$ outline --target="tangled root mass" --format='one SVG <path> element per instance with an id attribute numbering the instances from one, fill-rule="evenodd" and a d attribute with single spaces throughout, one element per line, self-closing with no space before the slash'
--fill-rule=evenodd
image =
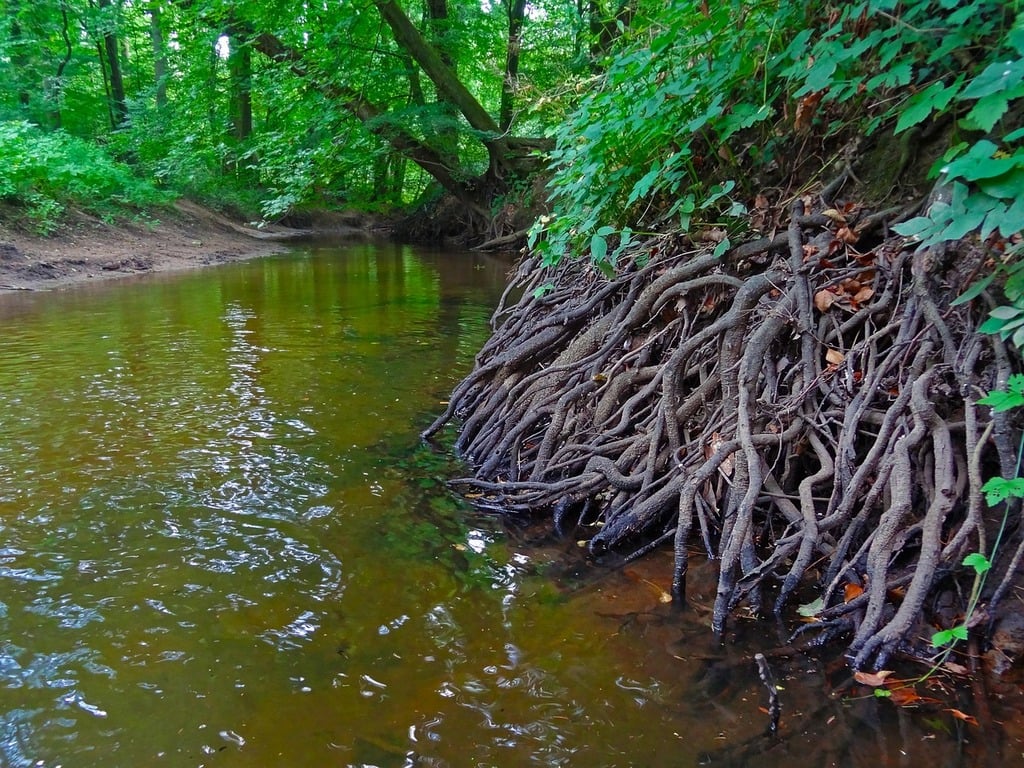
<path id="1" fill-rule="evenodd" d="M 439 419 L 423 434 L 428 438 L 455 416 L 463 419 L 456 447 L 472 466 L 475 476 L 458 481 L 484 506 L 514 513 L 548 511 L 559 531 L 596 530 L 588 545 L 595 555 L 613 549 L 632 557 L 672 542 L 675 560 L 673 596 L 684 601 L 689 550 L 697 543 L 720 565 L 711 626 L 719 633 L 738 606 L 778 612 L 809 595 L 823 600 L 814 623 L 801 628 L 817 643 L 843 638 L 856 667 L 884 664 L 888 657 L 943 626 L 931 607 L 939 595 L 959 599 L 961 621 L 970 585 L 961 562 L 967 552 L 989 552 L 1005 510 L 986 508 L 980 486 L 988 475 L 1014 476 L 1018 430 L 1010 417 L 977 404 L 986 391 L 1004 385 L 1017 362 L 997 337 L 975 332 L 987 310 L 986 297 L 957 307 L 950 301 L 972 281 L 985 256 L 978 246 L 914 252 L 902 239 L 881 238 L 882 215 L 847 224 L 834 210 L 810 214 L 796 204 L 786 233 L 735 247 L 722 258 L 680 236 L 661 236 L 626 251 L 612 280 L 579 259 L 544 268 L 529 256 L 522 263 L 493 319 L 493 335 Z M 1014 508 L 983 601 L 989 619 L 1017 578 L 1024 542 Z"/>

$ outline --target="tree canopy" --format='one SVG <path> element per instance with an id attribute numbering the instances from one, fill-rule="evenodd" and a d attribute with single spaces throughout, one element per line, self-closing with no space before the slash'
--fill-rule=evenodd
<path id="1" fill-rule="evenodd" d="M 546 106 L 542 95 L 551 94 L 588 67 L 592 18 L 604 18 L 600 2 L 583 9 L 559 3 L 432 1 L 426 4 L 293 2 L 235 3 L 218 0 L 43 0 L 7 2 L 0 28 L 0 121 L 24 124 L 41 133 L 56 131 L 106 147 L 110 155 L 161 185 L 214 201 L 259 206 L 266 217 L 277 217 L 301 205 L 381 207 L 411 204 L 440 187 L 483 215 L 494 197 L 538 164 L 532 155 L 556 111 Z"/>

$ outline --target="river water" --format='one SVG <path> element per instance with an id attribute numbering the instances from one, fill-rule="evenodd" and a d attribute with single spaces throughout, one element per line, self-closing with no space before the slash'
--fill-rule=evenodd
<path id="1" fill-rule="evenodd" d="M 487 257 L 368 246 L 309 249 L 259 261 L 46 294 L 0 296 L 0 766 L 577 766 L 787 765 L 796 757 L 812 765 L 960 765 L 977 734 L 941 710 L 911 711 L 878 699 L 827 694 L 847 673 L 821 660 L 780 661 L 784 738 L 764 738 L 766 694 L 750 661 L 753 652 L 780 644 L 774 629 L 743 621 L 725 646 L 713 642 L 700 608 L 681 614 L 661 601 L 668 584 L 668 554 L 655 555 L 623 572 L 588 564 L 576 544 L 474 512 L 447 492 L 442 481 L 460 470 L 444 453 L 418 444 L 417 437 L 482 345 L 509 265 Z"/>

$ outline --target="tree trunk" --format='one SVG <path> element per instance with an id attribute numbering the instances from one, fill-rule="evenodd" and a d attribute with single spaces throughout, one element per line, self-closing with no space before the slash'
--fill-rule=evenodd
<path id="1" fill-rule="evenodd" d="M 251 84 L 252 72 L 251 49 L 249 41 L 251 33 L 240 27 L 233 27 L 228 30 L 229 40 L 228 68 L 230 74 L 231 102 L 230 107 L 234 138 L 239 141 L 243 141 L 251 135 L 253 127 Z"/>
<path id="2" fill-rule="evenodd" d="M 17 75 L 18 91 L 18 102 L 22 108 L 27 109 L 31 101 L 30 91 L 25 87 L 26 76 L 28 68 L 28 58 L 24 54 L 24 41 L 21 26 L 18 20 L 19 0 L 11 0 L 7 13 L 10 15 L 10 34 L 12 45 L 11 63 Z"/>
<path id="3" fill-rule="evenodd" d="M 502 84 L 502 92 L 499 122 L 501 130 L 507 134 L 513 121 L 514 99 L 517 86 L 522 40 L 522 33 L 525 15 L 526 0 L 506 0 L 506 4 L 509 20 L 505 73 Z"/>
<path id="4" fill-rule="evenodd" d="M 392 0 L 375 0 L 375 4 L 384 20 L 392 30 L 396 42 L 412 56 L 432 81 L 439 92 L 455 105 L 473 128 L 486 136 L 482 139 L 490 154 L 492 175 L 500 177 L 507 164 L 508 147 L 502 136 L 498 124 L 445 63 L 436 49 L 430 45 L 401 8 Z"/>
<path id="5" fill-rule="evenodd" d="M 103 13 L 102 50 L 105 58 L 109 80 L 109 91 L 111 122 L 113 128 L 118 128 L 126 122 L 128 117 L 126 98 L 121 68 L 118 44 L 115 25 L 111 14 Z M 110 0 L 99 0 L 99 7 L 103 10 L 112 8 Z"/>
<path id="6" fill-rule="evenodd" d="M 154 0 L 150 5 L 150 36 L 153 52 L 154 64 L 155 100 L 158 111 L 162 111 L 167 106 L 167 77 L 168 67 L 162 27 L 162 13 L 159 0 Z"/>
<path id="7" fill-rule="evenodd" d="M 431 36 L 430 43 L 437 51 L 443 64 L 457 77 L 455 59 L 452 53 L 451 36 L 447 0 L 426 0 L 426 24 Z M 430 127 L 430 132 L 436 137 L 433 143 L 445 156 L 457 156 L 459 139 L 457 127 L 458 109 L 446 94 L 438 90 L 435 104 L 445 118 Z"/>

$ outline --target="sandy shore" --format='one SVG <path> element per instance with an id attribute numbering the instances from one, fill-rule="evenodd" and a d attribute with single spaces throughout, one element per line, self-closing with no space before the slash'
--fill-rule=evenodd
<path id="1" fill-rule="evenodd" d="M 278 252 L 311 233 L 279 227 L 260 230 L 239 224 L 192 203 L 180 202 L 175 209 L 158 213 L 158 219 L 112 225 L 80 213 L 50 237 L 37 237 L 5 224 L 0 210 L 0 292 L 50 290 L 100 280 L 114 279 L 148 272 L 182 270 L 246 259 Z"/>

